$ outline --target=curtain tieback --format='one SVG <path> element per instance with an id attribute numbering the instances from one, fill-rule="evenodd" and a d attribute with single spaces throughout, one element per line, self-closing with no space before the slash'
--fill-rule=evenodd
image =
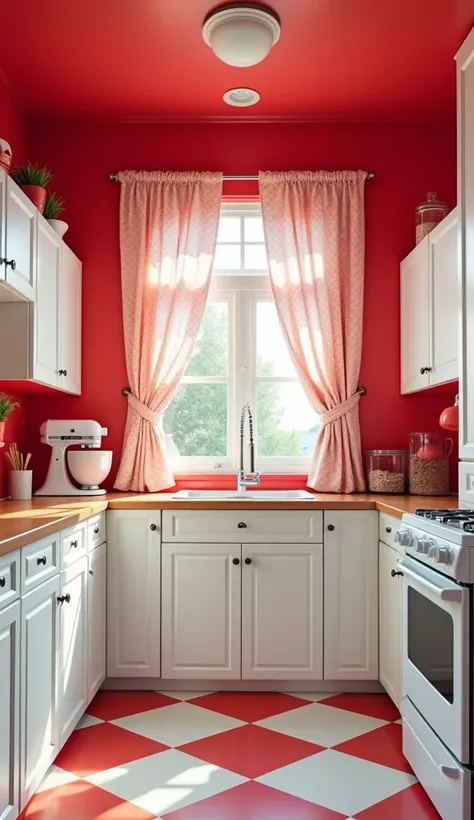
<path id="1" fill-rule="evenodd" d="M 153 425 L 157 426 L 161 421 L 162 417 L 160 413 L 154 411 L 135 397 L 132 393 L 128 393 L 127 398 L 129 406 L 142 418 L 148 421 Z"/>
<path id="2" fill-rule="evenodd" d="M 357 390 L 350 398 L 331 409 L 326 411 L 320 415 L 321 427 L 325 426 L 329 423 L 334 421 L 346 414 L 356 407 L 362 394 Z"/>

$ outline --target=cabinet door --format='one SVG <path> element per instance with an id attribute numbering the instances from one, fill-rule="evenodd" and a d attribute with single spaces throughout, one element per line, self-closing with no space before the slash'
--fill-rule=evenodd
<path id="1" fill-rule="evenodd" d="M 6 283 L 18 293 L 30 301 L 34 301 L 35 297 L 36 277 L 36 233 L 38 213 L 36 208 L 11 178 L 7 175 L 6 180 L 4 256 L 12 264 L 4 264 L 4 275 Z"/>
<path id="2" fill-rule="evenodd" d="M 61 241 L 59 237 L 50 227 L 44 219 L 38 219 L 38 269 L 36 293 L 36 298 L 33 314 L 33 329 L 34 341 L 33 364 L 33 379 L 55 387 L 59 384 L 58 365 L 58 333 L 59 311 L 59 282 L 61 247 Z"/>
<path id="3" fill-rule="evenodd" d="M 106 544 L 104 543 L 89 554 L 88 559 L 87 606 L 88 614 L 87 618 L 88 640 L 88 691 L 87 702 L 91 701 L 104 680 L 106 675 Z"/>
<path id="4" fill-rule="evenodd" d="M 81 391 L 81 353 L 82 281 L 82 263 L 66 245 L 62 242 L 61 257 L 60 297 L 59 340 L 59 370 L 62 371 L 59 377 L 59 385 L 64 390 L 79 395 Z"/>
<path id="5" fill-rule="evenodd" d="M 107 586 L 107 677 L 160 677 L 160 640 L 161 624 L 160 595 L 160 511 L 114 511 L 107 512 L 108 559 Z"/>
<path id="6" fill-rule="evenodd" d="M 19 730 L 20 648 L 20 601 L 17 602 L 4 609 L 0 610 L 0 820 L 15 820 L 18 813 L 18 804 L 19 744 Z"/>
<path id="7" fill-rule="evenodd" d="M 323 550 L 322 544 L 244 544 L 242 548 L 242 679 L 322 679 L 323 669 Z"/>
<path id="8" fill-rule="evenodd" d="M 23 808 L 40 783 L 59 750 L 58 693 L 59 613 L 58 599 L 60 588 L 59 574 L 24 596 L 21 601 L 21 652 L 20 703 L 20 808 Z"/>
<path id="9" fill-rule="evenodd" d="M 428 240 L 426 237 L 409 255 L 401 264 L 400 282 L 401 286 L 401 394 L 410 393 L 429 386 L 429 372 L 422 374 L 421 369 L 430 367 L 429 332 L 429 247 Z"/>
<path id="10" fill-rule="evenodd" d="M 458 290 L 458 253 L 459 227 L 458 212 L 456 208 L 437 226 L 429 236 L 430 258 L 431 349 L 431 360 L 430 385 L 436 385 L 457 379 L 459 374 L 459 356 L 458 349 L 459 327 Z"/>
<path id="11" fill-rule="evenodd" d="M 395 704 L 399 709 L 401 698 L 401 677 L 402 661 L 401 657 L 402 645 L 402 630 L 401 615 L 402 591 L 401 576 L 391 574 L 400 572 L 398 562 L 401 556 L 397 551 L 383 543 L 379 541 L 379 649 L 380 669 L 379 680 Z"/>
<path id="12" fill-rule="evenodd" d="M 164 544 L 162 550 L 162 677 L 171 678 L 240 679 L 241 589 L 241 546 L 236 544 Z"/>
<path id="13" fill-rule="evenodd" d="M 4 170 L 0 170 L 0 259 L 5 258 L 6 240 L 5 230 L 6 226 L 5 212 L 6 204 L 6 191 L 7 175 Z M 5 282 L 6 271 L 6 267 L 2 260 L 0 263 L 0 283 Z"/>
<path id="14" fill-rule="evenodd" d="M 61 573 L 61 597 L 66 599 L 60 605 L 60 696 L 60 742 L 63 746 L 84 712 L 87 704 L 87 575 L 88 567 L 87 558 L 83 557 Z"/>
<path id="15" fill-rule="evenodd" d="M 378 680 L 378 513 L 374 511 L 341 511 L 324 513 L 325 530 L 324 535 L 324 587 L 325 591 L 324 610 L 324 678 L 331 680 Z"/>
<path id="16" fill-rule="evenodd" d="M 474 29 L 466 39 L 456 57 L 457 63 L 457 123 L 458 145 L 457 157 L 458 169 L 458 201 L 460 209 L 460 255 L 461 287 L 460 302 L 462 313 L 460 356 L 460 415 L 459 440 L 460 458 L 474 461 L 474 357 L 471 353 L 474 349 L 474 153 L 472 149 L 474 142 Z M 471 478 L 467 489 L 470 493 L 474 487 L 474 483 Z"/>

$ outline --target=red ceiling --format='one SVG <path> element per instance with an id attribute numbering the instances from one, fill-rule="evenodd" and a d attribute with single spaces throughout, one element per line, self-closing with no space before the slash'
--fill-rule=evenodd
<path id="1" fill-rule="evenodd" d="M 2 3 L 2 38 L 0 66 L 16 98 L 31 117 L 85 117 L 138 119 L 247 117 L 256 118 L 383 119 L 420 118 L 451 114 L 454 108 L 454 54 L 474 21 L 473 0 L 273 0 L 270 4 L 280 16 L 282 27 L 281 39 L 261 65 L 242 69 L 226 66 L 216 58 L 200 37 L 203 19 L 215 4 L 210 0 L 13 0 Z M 252 109 L 234 110 L 221 101 L 223 92 L 240 84 L 258 89 L 262 101 Z"/>

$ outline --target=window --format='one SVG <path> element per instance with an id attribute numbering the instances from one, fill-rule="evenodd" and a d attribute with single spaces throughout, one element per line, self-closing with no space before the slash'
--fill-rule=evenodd
<path id="1" fill-rule="evenodd" d="M 240 454 L 240 415 L 243 404 L 249 400 L 254 416 L 256 451 L 256 467 L 266 472 L 306 472 L 312 455 L 319 424 L 318 415 L 312 410 L 296 375 L 279 323 L 269 280 L 260 205 L 223 205 L 221 215 L 210 293 L 201 328 L 192 357 L 177 393 L 165 414 L 164 423 L 168 449 L 176 472 L 236 472 Z"/>

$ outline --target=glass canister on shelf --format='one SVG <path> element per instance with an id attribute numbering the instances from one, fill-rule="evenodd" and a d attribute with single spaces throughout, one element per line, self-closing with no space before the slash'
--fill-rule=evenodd
<path id="1" fill-rule="evenodd" d="M 409 483 L 409 493 L 417 495 L 447 495 L 449 491 L 449 456 L 452 450 L 453 442 L 452 438 L 443 438 L 437 433 L 410 433 Z"/>
<path id="2" fill-rule="evenodd" d="M 405 492 L 405 484 L 407 471 L 408 451 L 404 450 L 367 450 L 365 454 L 368 488 L 369 492 L 380 493 L 392 493 L 401 494 Z"/>
<path id="3" fill-rule="evenodd" d="M 419 204 L 415 210 L 416 230 L 416 245 L 420 243 L 436 226 L 448 213 L 448 208 L 446 204 L 436 199 L 436 192 L 430 191 L 427 195 L 427 200 Z"/>

